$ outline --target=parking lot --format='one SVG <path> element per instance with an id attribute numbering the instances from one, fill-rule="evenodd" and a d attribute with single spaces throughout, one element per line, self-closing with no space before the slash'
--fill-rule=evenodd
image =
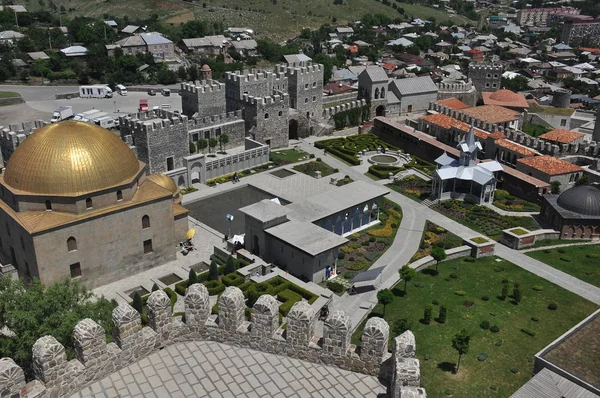
<path id="1" fill-rule="evenodd" d="M 149 108 L 169 103 L 171 110 L 181 111 L 181 99 L 179 94 L 173 93 L 167 98 L 160 93 L 161 87 L 154 88 L 157 96 L 150 96 L 146 91 L 140 92 L 129 91 L 125 97 L 113 92 L 113 98 L 96 99 L 76 98 L 55 100 L 55 94 L 60 93 L 78 92 L 78 86 L 12 86 L 4 85 L 0 87 L 0 91 L 9 91 L 18 92 L 26 102 L 20 105 L 0 106 L 0 126 L 34 120 L 44 120 L 49 121 L 54 110 L 61 106 L 72 106 L 74 114 L 93 109 L 98 109 L 112 116 L 117 117 L 131 113 L 137 112 L 140 99 L 148 99 Z"/>

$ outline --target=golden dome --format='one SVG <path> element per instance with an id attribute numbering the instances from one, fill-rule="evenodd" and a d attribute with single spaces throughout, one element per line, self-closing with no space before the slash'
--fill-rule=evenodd
<path id="1" fill-rule="evenodd" d="M 63 196 L 75 196 L 97 191 L 126 183 L 138 174 L 141 165 L 134 153 L 119 137 L 105 129 L 92 124 L 78 121 L 65 121 L 49 125 L 34 132 L 14 151 L 7 164 L 4 179 L 7 185 L 17 190 L 40 195 Z"/>
<path id="2" fill-rule="evenodd" d="M 163 174 L 153 174 L 149 176 L 148 175 L 147 179 L 160 186 L 166 189 L 172 193 L 174 197 L 179 193 L 179 189 L 173 180 L 169 177 Z"/>

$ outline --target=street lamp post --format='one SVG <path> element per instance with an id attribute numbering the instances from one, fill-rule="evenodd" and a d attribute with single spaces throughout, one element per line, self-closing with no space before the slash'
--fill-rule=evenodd
<path id="1" fill-rule="evenodd" d="M 232 237 L 231 226 L 232 221 L 234 218 L 234 216 L 230 214 L 228 214 L 227 213 L 226 218 L 229 223 L 229 232 L 228 237 L 230 238 Z"/>

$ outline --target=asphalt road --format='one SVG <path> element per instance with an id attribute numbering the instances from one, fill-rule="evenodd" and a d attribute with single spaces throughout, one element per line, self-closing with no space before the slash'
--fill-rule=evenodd
<path id="1" fill-rule="evenodd" d="M 34 120 L 44 120 L 49 121 L 54 110 L 61 106 L 72 106 L 75 114 L 93 109 L 97 109 L 115 117 L 137 112 L 140 99 L 148 99 L 149 108 L 163 104 L 169 104 L 172 110 L 181 110 L 181 96 L 172 92 L 170 97 L 163 97 L 159 91 L 162 86 L 157 87 L 157 96 L 150 96 L 145 92 L 129 92 L 127 96 L 122 96 L 117 93 L 113 93 L 113 98 L 97 99 L 90 99 L 78 98 L 55 100 L 55 94 L 74 92 L 78 91 L 78 86 L 36 86 L 0 85 L 0 91 L 9 91 L 18 92 L 26 102 L 21 104 L 0 107 L 0 126 Z"/>

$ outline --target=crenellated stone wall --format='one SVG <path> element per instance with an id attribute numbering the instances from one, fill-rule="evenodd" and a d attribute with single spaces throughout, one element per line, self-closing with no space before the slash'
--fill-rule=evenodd
<path id="1" fill-rule="evenodd" d="M 73 331 L 76 359 L 67 361 L 64 347 L 52 336 L 40 337 L 33 347 L 33 366 L 36 379 L 26 384 L 23 370 L 10 358 L 0 358 L 0 397 L 52 397 L 72 394 L 85 386 L 141 359 L 167 345 L 185 341 L 209 340 L 291 357 L 375 376 L 389 380 L 392 397 L 409 397 L 414 390 L 421 394 L 413 396 L 425 397 L 425 390 L 419 387 L 420 377 L 419 362 L 414 357 L 414 337 L 411 332 L 406 332 L 394 340 L 394 353 L 388 353 L 389 327 L 385 320 L 375 317 L 369 319 L 364 327 L 361 350 L 350 343 L 352 329 L 349 315 L 342 311 L 333 311 L 324 322 L 323 339 L 314 337 L 315 317 L 311 306 L 305 301 L 296 302 L 287 315 L 287 328 L 279 326 L 279 303 L 274 296 L 261 295 L 253 307 L 252 321 L 246 321 L 244 296 L 239 288 L 229 286 L 218 300 L 219 315 L 211 315 L 208 289 L 203 284 L 194 284 L 185 291 L 185 317 L 173 317 L 168 296 L 161 290 L 153 292 L 148 299 L 148 327 L 142 327 L 140 314 L 128 304 L 121 304 L 113 310 L 114 332 L 113 343 L 105 344 L 105 329 L 89 318 L 79 322 Z"/>
<path id="2" fill-rule="evenodd" d="M 35 120 L 37 121 L 32 121 L 15 124 L 11 124 L 7 126 L 0 126 L 0 167 L 3 167 L 5 162 L 7 162 L 14 151 L 32 132 L 39 128 L 46 126 L 48 122 L 41 120 Z"/>

